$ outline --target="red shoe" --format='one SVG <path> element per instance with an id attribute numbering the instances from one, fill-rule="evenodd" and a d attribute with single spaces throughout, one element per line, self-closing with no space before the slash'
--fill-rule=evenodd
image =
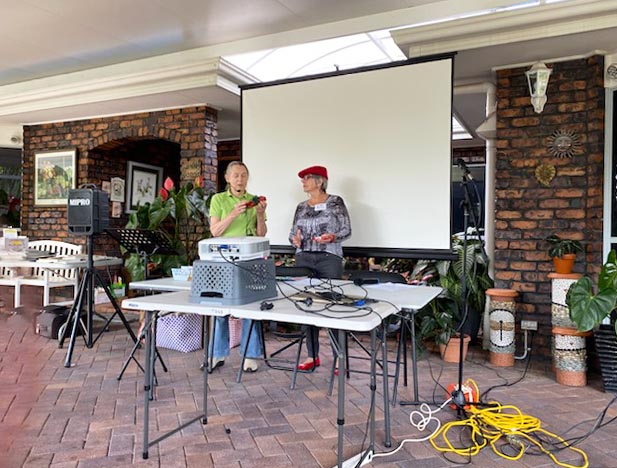
<path id="1" fill-rule="evenodd" d="M 320 361 L 319 357 L 317 357 L 311 362 L 306 362 L 298 365 L 298 370 L 303 371 L 308 371 L 312 370 L 316 367 L 320 367 Z"/>

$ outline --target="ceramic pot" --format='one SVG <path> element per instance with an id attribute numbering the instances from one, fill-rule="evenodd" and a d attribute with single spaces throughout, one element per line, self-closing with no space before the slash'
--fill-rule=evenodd
<path id="1" fill-rule="evenodd" d="M 559 274 L 568 274 L 572 273 L 574 267 L 574 263 L 576 258 L 576 254 L 572 253 L 573 254 L 565 254 L 561 257 L 553 257 L 554 266 L 555 268 L 555 272 Z"/>
<path id="2" fill-rule="evenodd" d="M 460 336 L 452 336 L 449 341 L 447 345 L 439 344 L 440 353 L 442 358 L 445 362 L 459 363 L 460 349 Z M 464 335 L 463 342 L 463 357 L 462 355 L 463 362 L 466 358 L 469 343 L 471 339 L 469 335 Z"/>

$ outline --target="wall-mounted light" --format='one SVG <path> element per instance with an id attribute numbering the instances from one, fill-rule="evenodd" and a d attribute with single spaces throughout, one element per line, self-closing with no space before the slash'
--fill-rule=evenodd
<path id="1" fill-rule="evenodd" d="M 541 113 L 547 100 L 546 93 L 550 76 L 552 72 L 543 62 L 537 62 L 526 72 L 531 98 L 531 102 L 536 113 Z"/>

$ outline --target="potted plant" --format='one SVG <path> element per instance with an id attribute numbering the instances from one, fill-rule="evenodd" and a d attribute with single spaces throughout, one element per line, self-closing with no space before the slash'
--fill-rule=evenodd
<path id="1" fill-rule="evenodd" d="M 444 352 L 452 346 L 455 350 L 455 357 L 458 362 L 460 336 L 463 335 L 465 352 L 470 340 L 476 339 L 486 298 L 485 291 L 495 285 L 488 274 L 488 259 L 484 254 L 480 241 L 476 238 L 469 240 L 464 247 L 462 240 L 454 238 L 453 248 L 457 256 L 455 260 L 431 262 L 419 261 L 412 274 L 413 278 L 421 277 L 426 283 L 442 287 L 444 292 L 427 307 L 419 317 L 419 326 L 420 334 L 426 338 L 433 338 Z M 461 322 L 464 312 L 462 281 L 464 276 L 466 283 L 466 293 L 467 317 L 462 327 Z"/>
<path id="2" fill-rule="evenodd" d="M 178 256 L 160 255 L 152 255 L 149 259 L 150 263 L 148 269 L 154 271 L 159 270 L 167 276 L 171 276 L 171 269 L 191 263 L 197 256 L 198 241 L 209 236 L 209 202 L 212 194 L 207 193 L 203 187 L 203 177 L 197 177 L 193 183 L 189 182 L 177 189 L 169 176 L 165 181 L 163 187 L 154 201 L 138 207 L 136 211 L 130 215 L 126 228 L 161 229 L 169 234 L 172 246 L 178 251 Z M 141 256 L 132 253 L 125 261 L 125 266 L 132 280 L 141 280 L 144 276 L 144 268 Z"/>
<path id="3" fill-rule="evenodd" d="M 617 303 L 617 253 L 613 249 L 609 254 L 607 260 L 602 267 L 598 277 L 597 287 L 593 285 L 593 281 L 587 276 L 582 277 L 569 288 L 566 298 L 571 320 L 576 324 L 579 332 L 593 331 L 597 351 L 605 389 L 612 391 L 617 391 L 617 370 L 615 364 L 617 356 L 617 324 L 615 310 Z"/>
<path id="4" fill-rule="evenodd" d="M 472 342 L 476 340 L 486 300 L 486 290 L 495 286 L 489 274 L 489 260 L 484 251 L 481 241 L 476 238 L 469 239 L 465 247 L 462 240 L 455 238 L 453 244 L 453 248 L 457 256 L 454 261 L 437 261 L 437 266 L 439 285 L 443 288 L 447 297 L 454 301 L 460 313 L 460 321 L 465 313 L 463 309 L 466 302 L 467 314 L 463 328 L 464 334 L 470 335 Z M 465 303 L 463 301 L 462 281 L 464 276 L 466 284 Z"/>
<path id="5" fill-rule="evenodd" d="M 553 260 L 556 273 L 563 274 L 568 274 L 572 272 L 577 252 L 583 252 L 583 247 L 580 241 L 572 239 L 564 239 L 554 233 L 545 239 L 549 245 L 548 254 Z"/>
<path id="6" fill-rule="evenodd" d="M 432 339 L 438 347 L 443 360 L 447 362 L 459 362 L 460 346 L 461 334 L 457 331 L 459 319 L 458 308 L 455 301 L 448 298 L 445 292 L 427 306 L 419 314 L 420 325 L 419 330 L 420 335 L 425 339 Z M 470 339 L 469 335 L 464 335 L 464 347 L 463 360 L 465 360 L 467 349 Z"/>

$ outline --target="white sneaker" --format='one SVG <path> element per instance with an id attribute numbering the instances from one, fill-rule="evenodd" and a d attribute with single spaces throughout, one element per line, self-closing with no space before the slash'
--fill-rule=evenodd
<path id="1" fill-rule="evenodd" d="M 246 372 L 256 372 L 258 369 L 258 362 L 256 359 L 246 358 L 244 361 L 243 370 Z"/>

